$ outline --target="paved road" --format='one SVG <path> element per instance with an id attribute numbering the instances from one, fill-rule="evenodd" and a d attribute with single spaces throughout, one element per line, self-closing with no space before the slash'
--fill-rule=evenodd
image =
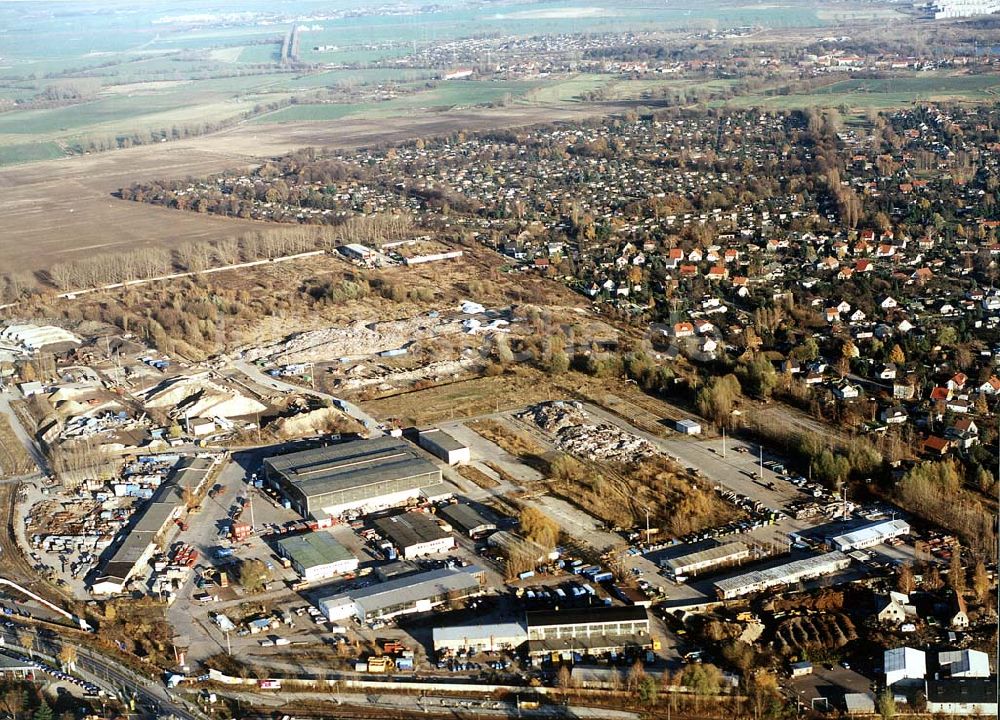
<path id="1" fill-rule="evenodd" d="M 22 399 L 20 395 L 15 389 L 0 391 L 0 413 L 5 414 L 14 433 L 24 446 L 28 453 L 43 474 L 51 474 L 51 470 L 46 457 L 39 445 L 31 435 L 25 430 L 16 414 L 10 406 L 10 400 Z"/>
<path id="2" fill-rule="evenodd" d="M 349 416 L 360 422 L 369 433 L 380 434 L 379 421 L 354 404 L 328 394 L 298 385 L 287 383 L 272 377 L 262 372 L 254 365 L 245 361 L 237 360 L 232 363 L 232 367 L 238 370 L 259 385 L 284 392 L 305 393 L 328 400 L 344 411 Z"/>
<path id="3" fill-rule="evenodd" d="M 77 675 L 113 694 L 126 699 L 135 697 L 137 712 L 144 717 L 155 717 L 160 714 L 171 714 L 180 720 L 204 720 L 205 716 L 182 699 L 167 690 L 163 684 L 137 674 L 95 649 L 74 644 L 77 651 Z M 33 638 L 33 648 L 29 654 L 41 654 L 54 664 L 63 643 L 58 638 L 42 637 L 30 626 L 19 625 L 19 629 Z M 5 644 L 16 646 L 18 640 L 12 629 L 4 628 L 0 634 Z"/>

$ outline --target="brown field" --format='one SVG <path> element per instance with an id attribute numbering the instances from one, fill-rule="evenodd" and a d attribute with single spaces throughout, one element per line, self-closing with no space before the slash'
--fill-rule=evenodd
<path id="1" fill-rule="evenodd" d="M 624 110 L 625 105 L 582 104 L 569 107 L 519 107 L 419 114 L 404 118 L 270 125 L 243 125 L 210 136 L 0 169 L 0 252 L 5 259 L 2 271 L 39 271 L 55 263 L 95 253 L 237 236 L 263 227 L 274 228 L 279 226 L 182 212 L 119 200 L 110 195 L 120 187 L 141 180 L 201 177 L 228 169 L 252 166 L 261 160 L 304 147 L 355 147 L 456 131 L 521 126 L 546 121 L 568 120 Z"/>

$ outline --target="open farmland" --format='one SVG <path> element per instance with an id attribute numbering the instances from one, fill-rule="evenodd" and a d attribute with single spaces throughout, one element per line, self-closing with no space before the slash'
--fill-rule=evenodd
<path id="1" fill-rule="evenodd" d="M 110 194 L 136 181 L 202 176 L 250 166 L 270 157 L 306 146 L 352 147 L 448 133 L 457 128 L 478 130 L 529 125 L 544 120 L 571 120 L 623 110 L 624 105 L 588 103 L 541 108 L 519 105 L 503 108 L 411 114 L 392 118 L 355 118 L 339 123 L 288 123 L 265 126 L 246 124 L 213 135 L 110 152 L 0 168 L 0 222 L 4 228 L 0 246 L 12 268 L 33 271 L 86 254 L 121 249 L 232 237 L 273 225 L 188 213 L 118 200 Z"/>
<path id="2" fill-rule="evenodd" d="M 942 102 L 946 101 L 973 102 L 995 99 L 1000 88 L 1000 74 L 992 73 L 977 75 L 952 75 L 941 73 L 921 73 L 903 77 L 876 79 L 853 79 L 838 81 L 810 93 L 779 95 L 751 94 L 729 100 L 724 104 L 735 107 L 750 107 L 757 106 L 783 110 L 813 107 L 846 107 L 852 110 L 885 109 L 907 106 L 917 102 Z"/>

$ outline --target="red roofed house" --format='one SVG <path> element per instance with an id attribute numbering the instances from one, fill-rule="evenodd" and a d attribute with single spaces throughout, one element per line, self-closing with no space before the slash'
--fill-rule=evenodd
<path id="1" fill-rule="evenodd" d="M 924 440 L 922 448 L 925 453 L 930 455 L 941 456 L 945 455 L 949 451 L 951 443 L 947 439 L 936 436 L 931 436 Z"/>
<path id="2" fill-rule="evenodd" d="M 694 326 L 688 322 L 679 322 L 674 325 L 673 330 L 674 337 L 680 338 L 693 336 L 694 332 Z"/>

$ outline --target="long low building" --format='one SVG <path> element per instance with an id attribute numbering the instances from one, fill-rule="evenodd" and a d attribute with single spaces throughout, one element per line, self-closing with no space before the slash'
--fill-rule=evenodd
<path id="1" fill-rule="evenodd" d="M 910 530 L 909 524 L 902 520 L 894 519 L 890 520 L 872 523 L 855 529 L 847 533 L 831 537 L 829 541 L 830 546 L 842 552 L 874 546 L 885 542 L 893 538 L 909 534 Z"/>
<path id="2" fill-rule="evenodd" d="M 754 571 L 717 581 L 713 584 L 720 599 L 729 599 L 749 594 L 761 592 L 771 588 L 805 581 L 833 573 L 847 568 L 851 561 L 849 557 L 840 551 L 834 551 L 821 555 L 797 560 L 774 567 Z"/>
<path id="3" fill-rule="evenodd" d="M 90 588 L 93 595 L 113 595 L 122 593 L 129 580 L 143 569 L 155 553 L 159 541 L 166 533 L 181 508 L 185 489 L 195 490 L 200 487 L 214 463 L 208 458 L 186 458 L 181 460 L 156 490 L 151 498 L 134 515 L 123 536 L 105 560 L 100 571 Z"/>
<path id="4" fill-rule="evenodd" d="M 528 638 L 526 625 L 522 622 L 508 622 L 504 623 L 477 624 L 436 627 L 432 630 L 433 650 L 438 653 L 471 650 L 475 652 L 487 652 L 513 650 L 525 643 Z"/>
<path id="5" fill-rule="evenodd" d="M 593 655 L 646 648 L 651 645 L 649 617 L 646 608 L 637 606 L 619 607 L 596 606 L 588 608 L 530 612 L 526 614 L 528 638 L 528 651 L 530 656 L 543 658 L 553 653 Z"/>
<path id="6" fill-rule="evenodd" d="M 427 555 L 450 551 L 455 547 L 455 538 L 439 524 L 432 515 L 418 511 L 377 519 L 374 524 L 376 529 L 395 549 L 402 558 L 408 560 Z"/>
<path id="7" fill-rule="evenodd" d="M 482 515 L 468 504 L 456 503 L 439 508 L 438 515 L 460 531 L 473 538 L 480 537 L 496 530 L 497 525 Z"/>
<path id="8" fill-rule="evenodd" d="M 352 616 L 367 624 L 406 614 L 429 611 L 435 607 L 451 601 L 464 599 L 481 593 L 484 579 L 484 571 L 475 565 L 462 568 L 445 568 L 409 575 L 357 590 L 321 598 L 317 602 L 318 607 L 328 620 L 335 622 Z"/>
<path id="9" fill-rule="evenodd" d="M 279 555 L 289 560 L 296 571 L 305 582 L 312 582 L 357 571 L 359 560 L 328 532 L 322 530 L 301 535 L 279 539 L 276 544 Z"/>
<path id="10" fill-rule="evenodd" d="M 671 575 L 675 578 L 691 575 L 695 575 L 710 570 L 736 564 L 749 558 L 751 553 L 749 547 L 740 541 L 732 541 L 674 556 L 663 561 L 661 565 Z"/>
<path id="11" fill-rule="evenodd" d="M 407 442 L 392 436 L 364 440 L 357 440 L 270 458 L 264 460 L 264 471 L 269 485 L 283 494 L 301 515 L 319 520 L 326 516 L 338 516 L 351 512 L 365 513 L 402 504 L 421 497 L 434 498 L 446 494 L 440 469 Z"/>

